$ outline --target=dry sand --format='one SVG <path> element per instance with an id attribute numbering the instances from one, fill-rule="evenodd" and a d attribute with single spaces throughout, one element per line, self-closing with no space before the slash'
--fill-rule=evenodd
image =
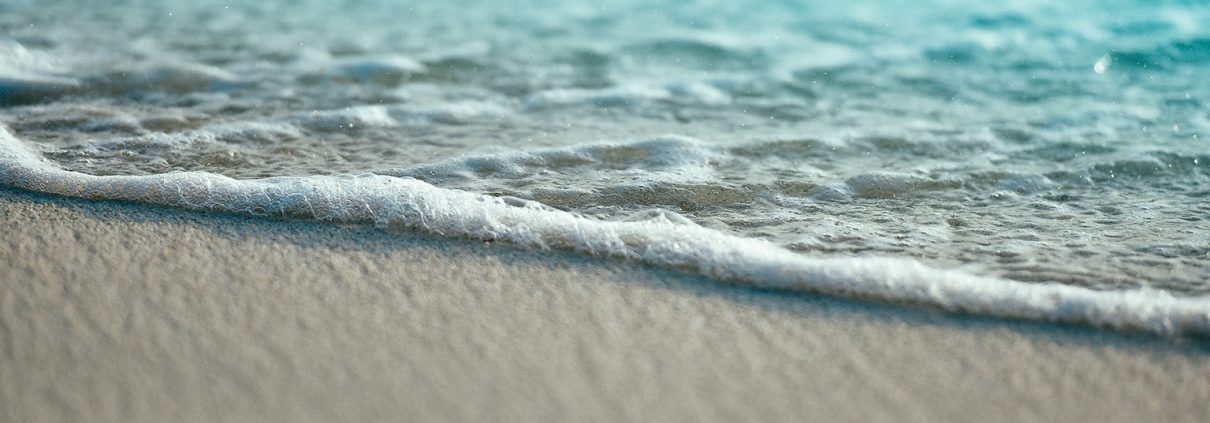
<path id="1" fill-rule="evenodd" d="M 997 320 L 815 296 L 751 290 L 636 264 L 480 243 L 317 224 L 208 215 L 110 202 L 91 202 L 0 190 L 0 417 L 3 422 L 72 421 L 773 421 L 1210 421 L 1210 345 L 1205 341 L 1167 339 L 1048 324 Z"/>

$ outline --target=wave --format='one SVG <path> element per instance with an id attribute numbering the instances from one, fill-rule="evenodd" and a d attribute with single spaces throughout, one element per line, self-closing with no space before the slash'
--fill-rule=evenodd
<path id="1" fill-rule="evenodd" d="M 240 180 L 205 172 L 183 172 L 135 176 L 96 176 L 60 169 L 0 126 L 0 184 L 43 193 L 91 199 L 120 200 L 193 210 L 273 217 L 310 219 L 323 222 L 369 224 L 385 229 L 421 231 L 450 237 L 505 241 L 529 247 L 565 249 L 595 256 L 627 259 L 692 272 L 721 281 L 769 289 L 820 293 L 901 303 L 926 304 L 953 311 L 1011 318 L 1068 322 L 1170 335 L 1210 335 L 1210 302 L 1195 298 L 1180 298 L 1156 289 L 1097 291 L 1068 285 L 1027 283 L 933 268 L 912 260 L 874 257 L 818 258 L 796 253 L 762 240 L 743 238 L 687 223 L 659 212 L 620 221 L 597 220 L 547 207 L 537 202 L 491 196 L 440 188 L 413 178 L 376 175 L 314 176 Z"/>

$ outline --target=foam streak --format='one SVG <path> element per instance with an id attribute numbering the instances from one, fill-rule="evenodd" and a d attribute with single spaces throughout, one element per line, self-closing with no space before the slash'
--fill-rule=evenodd
<path id="1" fill-rule="evenodd" d="M 1210 335 L 1210 301 L 1197 298 L 1179 298 L 1159 290 L 1099 291 L 1057 284 L 1032 284 L 930 268 L 914 260 L 884 258 L 815 258 L 795 253 L 764 241 L 733 236 L 713 230 L 661 220 L 630 222 L 600 221 L 530 203 L 519 206 L 494 197 L 435 187 L 419 180 L 376 175 L 346 176 L 320 176 L 238 180 L 210 173 L 193 172 L 140 176 L 93 176 L 64 170 L 48 163 L 0 127 L 0 184 L 45 193 L 92 199 L 123 200 L 185 209 L 259 216 L 303 218 L 326 222 L 371 224 L 385 228 L 418 230 L 451 237 L 506 241 L 530 247 L 566 249 L 597 256 L 631 259 L 655 265 L 692 271 L 717 280 L 758 287 L 933 305 L 947 310 L 1014 318 L 1083 323 L 1097 326 L 1174 335 Z"/>

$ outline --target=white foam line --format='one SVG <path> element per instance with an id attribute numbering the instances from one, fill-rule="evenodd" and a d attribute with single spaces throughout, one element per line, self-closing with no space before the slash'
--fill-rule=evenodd
<path id="1" fill-rule="evenodd" d="M 949 310 L 1003 317 L 1084 323 L 1105 327 L 1177 335 L 1210 335 L 1210 299 L 1178 298 L 1159 290 L 1099 291 L 1058 284 L 1031 284 L 930 268 L 913 260 L 881 258 L 811 258 L 760 240 L 740 238 L 708 229 L 662 221 L 620 222 L 595 220 L 535 205 L 517 207 L 494 197 L 438 188 L 418 180 L 375 175 L 353 176 L 321 176 L 238 180 L 201 171 L 143 176 L 93 176 L 64 170 L 50 164 L 0 127 L 0 184 L 38 192 L 93 199 L 125 200 L 188 209 L 262 216 L 290 216 L 331 222 L 375 224 L 384 227 L 413 229 L 454 237 L 508 241 L 527 246 L 568 249 L 592 255 L 632 259 L 656 265 L 689 270 L 714 279 L 758 287 L 927 304 Z"/>

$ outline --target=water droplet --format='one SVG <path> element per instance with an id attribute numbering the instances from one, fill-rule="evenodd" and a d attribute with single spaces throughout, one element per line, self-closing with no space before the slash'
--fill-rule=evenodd
<path id="1" fill-rule="evenodd" d="M 1104 54 L 1094 65 L 1093 70 L 1098 74 L 1102 74 L 1106 72 L 1112 63 L 1113 59 L 1109 54 Z"/>

